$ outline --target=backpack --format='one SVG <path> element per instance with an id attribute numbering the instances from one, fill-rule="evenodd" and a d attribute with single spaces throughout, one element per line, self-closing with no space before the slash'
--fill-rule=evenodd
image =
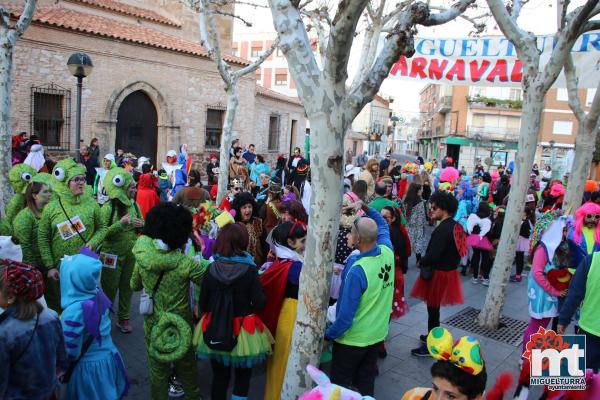
<path id="1" fill-rule="evenodd" d="M 203 334 L 203 338 L 206 345 L 212 350 L 229 352 L 233 350 L 237 344 L 237 336 L 234 332 L 234 315 L 233 292 L 232 285 L 219 284 L 211 303 L 210 311 L 210 319 L 206 328 Z"/>

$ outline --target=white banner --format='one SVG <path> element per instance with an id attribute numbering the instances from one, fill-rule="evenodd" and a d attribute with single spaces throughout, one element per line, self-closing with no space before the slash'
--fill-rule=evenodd
<path id="1" fill-rule="evenodd" d="M 448 39 L 440 38 L 415 38 L 415 53 L 409 60 L 403 56 L 394 64 L 389 74 L 389 78 L 415 80 L 456 85 L 499 86 L 521 86 L 522 74 L 522 63 L 517 59 L 516 50 L 509 40 L 502 36 L 490 37 Z M 573 47 L 572 52 L 577 71 L 580 88 L 596 88 L 600 79 L 600 30 L 582 34 Z M 545 66 L 550 57 L 554 42 L 554 36 L 537 36 L 537 42 L 540 53 L 540 67 Z M 562 72 L 553 86 L 557 87 L 567 87 Z"/>

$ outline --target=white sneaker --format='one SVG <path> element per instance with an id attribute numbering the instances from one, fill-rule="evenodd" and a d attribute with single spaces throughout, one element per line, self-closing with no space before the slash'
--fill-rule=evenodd
<path id="1" fill-rule="evenodd" d="M 471 283 L 475 284 L 479 283 L 479 282 L 478 278 L 474 277 L 473 277 L 471 281 Z"/>
<path id="2" fill-rule="evenodd" d="M 489 286 L 489 279 L 483 279 L 482 284 L 485 286 Z"/>
<path id="3" fill-rule="evenodd" d="M 184 397 L 185 393 L 180 382 L 175 378 L 174 377 L 170 380 L 169 385 L 169 397 L 172 398 L 179 398 Z"/>

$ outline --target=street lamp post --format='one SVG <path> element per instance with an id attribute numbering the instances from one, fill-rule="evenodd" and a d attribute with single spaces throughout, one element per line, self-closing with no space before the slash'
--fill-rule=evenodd
<path id="1" fill-rule="evenodd" d="M 92 59 L 86 53 L 74 53 L 69 58 L 67 64 L 70 73 L 77 78 L 77 104 L 76 127 L 75 137 L 76 145 L 76 159 L 79 160 L 80 154 L 81 122 L 81 109 L 82 87 L 82 83 L 84 78 L 90 75 L 93 69 Z"/>

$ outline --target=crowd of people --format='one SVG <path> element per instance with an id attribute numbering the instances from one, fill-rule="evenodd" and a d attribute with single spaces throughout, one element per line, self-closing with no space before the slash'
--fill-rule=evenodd
<path id="1" fill-rule="evenodd" d="M 235 140 L 230 149 L 228 192 L 218 205 L 216 200 L 219 160 L 212 154 L 204 172 L 194 169 L 185 144 L 169 152 L 158 170 L 149 159 L 120 151 L 100 157 L 98 140 L 81 149 L 79 159 L 45 160 L 39 139 L 21 136 L 13 141 L 13 165 L 9 177 L 14 192 L 0 224 L 0 236 L 6 239 L 0 247 L 0 359 L 6 367 L 0 373 L 0 396 L 7 399 L 117 399 L 128 395 L 127 367 L 112 340 L 111 311 L 119 334 L 131 334 L 131 312 L 142 314 L 152 399 L 167 399 L 169 395 L 200 399 L 196 359 L 209 361 L 213 372 L 211 399 L 226 399 L 230 382 L 234 400 L 247 399 L 253 367 L 266 362 L 265 400 L 280 399 L 293 335 L 310 210 L 311 183 L 310 162 L 297 147 L 289 157 L 280 154 L 272 168 L 251 144 L 246 148 Z M 431 369 L 433 389 L 416 388 L 403 398 L 482 398 L 488 378 L 477 340 L 468 336 L 453 344 L 451 333 L 440 327 L 440 307 L 464 303 L 461 277 L 471 273 L 471 284 L 489 285 L 490 273 L 501 233 L 511 181 L 511 168 L 485 169 L 479 162 L 471 175 L 456 169 L 452 159 L 410 162 L 400 165 L 389 152 L 384 158 L 346 157 L 339 231 L 331 271 L 330 301 L 321 363 L 330 363 L 330 381 L 314 371 L 318 387 L 301 398 L 312 399 L 335 386 L 348 395 L 374 396 L 378 359 L 387 357 L 385 343 L 390 321 L 408 314 L 404 277 L 409 268 L 409 256 L 414 255 L 420 273 L 409 295 L 425 302 L 428 315 L 427 328 L 411 355 L 438 359 Z M 596 182 L 586 182 L 583 205 L 572 218 L 561 211 L 566 182 L 553 179 L 533 166 L 511 282 L 520 284 L 528 258 L 532 265 L 527 287 L 531 320 L 524 334 L 523 347 L 540 327 L 551 325 L 561 334 L 571 324 L 588 339 L 587 368 L 600 369 L 600 296 L 600 226 L 600 193 Z M 141 291 L 139 310 L 131 311 L 132 294 Z M 496 390 L 500 397 L 508 388 L 499 380 Z"/>

